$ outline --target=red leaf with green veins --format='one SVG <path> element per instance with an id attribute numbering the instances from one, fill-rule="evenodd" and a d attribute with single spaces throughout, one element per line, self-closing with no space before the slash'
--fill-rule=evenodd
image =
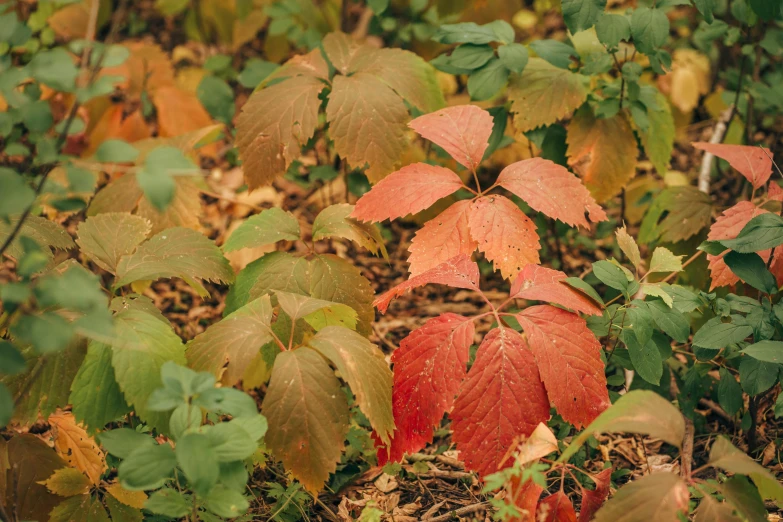
<path id="1" fill-rule="evenodd" d="M 736 238 L 751 219 L 768 211 L 755 205 L 749 201 L 741 201 L 723 212 L 712 225 L 708 234 L 708 239 L 717 241 Z M 710 291 L 717 287 L 734 285 L 741 280 L 726 266 L 722 254 L 718 256 L 707 255 L 711 280 Z M 759 253 L 765 261 L 769 258 L 770 251 L 766 250 Z"/>
<path id="2" fill-rule="evenodd" d="M 381 313 L 385 313 L 389 304 L 394 298 L 402 295 L 405 291 L 432 283 L 445 285 L 456 288 L 472 289 L 478 291 L 479 275 L 478 265 L 466 255 L 459 255 L 447 261 L 410 279 L 379 296 L 373 303 Z"/>
<path id="3" fill-rule="evenodd" d="M 418 117 L 410 122 L 409 126 L 424 138 L 443 148 L 453 158 L 468 169 L 475 170 L 478 166 L 488 145 L 488 140 L 492 132 L 493 124 L 493 118 L 488 112 L 476 106 L 470 105 L 461 105 L 442 109 L 438 111 Z"/>
<path id="4" fill-rule="evenodd" d="M 559 491 L 542 499 L 537 509 L 536 522 L 576 522 L 576 514 L 572 502 L 562 491 Z"/>
<path id="5" fill-rule="evenodd" d="M 471 238 L 468 223 L 469 212 L 471 205 L 471 200 L 464 200 L 455 203 L 439 215 L 424 224 L 422 228 L 417 231 L 411 242 L 409 249 L 410 255 L 408 259 L 410 274 L 415 275 L 430 269 L 447 260 L 461 254 L 470 256 L 476 249 L 478 244 Z"/>
<path id="6" fill-rule="evenodd" d="M 609 494 L 612 469 L 608 468 L 599 473 L 591 476 L 596 485 L 595 490 L 589 490 L 582 488 L 582 502 L 578 522 L 589 522 L 593 516 L 603 504 L 606 500 Z"/>
<path id="7" fill-rule="evenodd" d="M 730 165 L 751 182 L 754 188 L 758 189 L 768 181 L 772 172 L 772 157 L 769 149 L 752 146 L 717 144 L 702 142 L 691 143 L 696 148 L 728 161 Z"/>
<path id="8" fill-rule="evenodd" d="M 550 399 L 562 417 L 579 429 L 591 422 L 610 405 L 605 374 L 605 369 L 600 357 L 600 345 L 593 334 L 587 327 L 586 322 L 576 314 L 548 305 L 530 307 L 515 315 L 526 334 Z"/>
<path id="9" fill-rule="evenodd" d="M 530 435 L 539 423 L 549 420 L 549 403 L 544 386 L 540 379 L 533 355 L 522 336 L 510 328 L 500 327 L 489 332 L 479 347 L 475 361 L 462 385 L 452 413 L 453 438 L 468 469 L 474 470 L 483 476 L 497 471 L 515 438 L 521 435 Z M 501 467 L 508 467 L 513 463 L 513 459 L 508 459 Z"/>
<path id="10" fill-rule="evenodd" d="M 413 331 L 400 343 L 400 347 L 391 355 L 391 361 L 394 365 L 394 379 L 392 403 L 396 428 L 388 454 L 388 460 L 398 461 L 406 454 L 416 453 L 433 439 L 433 427 L 439 424 L 444 414 L 451 409 L 464 376 L 475 329 L 471 319 L 452 313 L 447 313 L 429 320 L 421 327 Z M 379 449 L 379 461 L 387 456 L 385 449 Z"/>
<path id="11" fill-rule="evenodd" d="M 538 252 L 540 246 L 535 224 L 508 198 L 496 195 L 491 195 L 478 198 L 473 201 L 469 215 L 469 225 L 471 236 L 478 244 L 478 249 L 483 252 L 487 260 L 492 261 L 495 268 L 500 270 L 503 277 L 508 279 L 514 277 L 528 264 L 539 264 L 540 260 Z"/>
<path id="12" fill-rule="evenodd" d="M 378 222 L 417 213 L 429 207 L 440 199 L 453 193 L 463 186 L 461 179 L 452 171 L 448 169 L 423 163 L 416 163 L 407 166 L 391 174 L 379 182 L 358 200 L 351 217 L 365 221 Z"/>
<path id="13" fill-rule="evenodd" d="M 588 315 L 601 315 L 602 309 L 590 298 L 564 282 L 567 277 L 566 273 L 536 265 L 531 264 L 526 266 L 513 283 L 510 293 L 510 297 L 531 300 L 545 301 L 557 304 Z"/>
<path id="14" fill-rule="evenodd" d="M 535 210 L 573 226 L 589 227 L 588 221 L 585 217 L 586 212 L 591 222 L 605 221 L 607 217 L 602 207 L 598 205 L 580 179 L 565 168 L 551 161 L 540 158 L 533 158 L 513 163 L 502 170 L 496 183 L 522 199 Z"/>

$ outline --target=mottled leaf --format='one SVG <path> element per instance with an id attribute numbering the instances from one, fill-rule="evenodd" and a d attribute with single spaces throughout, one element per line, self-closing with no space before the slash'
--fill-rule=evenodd
<path id="1" fill-rule="evenodd" d="M 104 270 L 114 273 L 121 257 L 131 253 L 141 242 L 145 240 L 151 229 L 151 223 L 142 217 L 120 212 L 94 215 L 78 225 L 76 241 L 82 252 Z"/>

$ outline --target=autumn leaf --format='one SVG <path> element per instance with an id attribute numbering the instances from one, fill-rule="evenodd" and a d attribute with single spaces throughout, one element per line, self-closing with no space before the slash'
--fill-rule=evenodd
<path id="1" fill-rule="evenodd" d="M 451 415 L 454 440 L 467 468 L 476 471 L 483 476 L 498 470 L 514 439 L 520 435 L 530 435 L 540 422 L 546 422 L 549 418 L 549 401 L 537 370 L 535 361 L 524 339 L 515 331 L 505 327 L 498 327 L 487 334 L 478 349 L 475 361 L 462 385 Z M 504 462 L 503 467 L 511 466 L 512 460 Z"/>
<path id="2" fill-rule="evenodd" d="M 340 383 L 324 358 L 316 351 L 307 346 L 291 351 L 283 351 L 276 358 L 271 380 L 262 405 L 262 411 L 269 423 L 269 429 L 265 437 L 266 444 L 276 458 L 282 461 L 286 469 L 310 491 L 314 493 L 319 491 L 339 462 L 348 428 L 349 412 L 346 398 L 340 387 Z"/>
<path id="3" fill-rule="evenodd" d="M 591 222 L 605 221 L 607 217 L 603 209 L 599 206 L 579 179 L 563 167 L 551 161 L 540 158 L 533 158 L 511 164 L 502 170 L 497 180 L 497 184 L 508 190 L 523 200 L 535 210 L 543 213 L 552 218 L 557 219 L 571 226 L 590 227 L 585 215 L 587 213 Z"/>
<path id="4" fill-rule="evenodd" d="M 105 455 L 95 440 L 87 434 L 85 430 L 77 424 L 73 415 L 69 412 L 53 414 L 49 418 L 49 422 L 55 429 L 54 446 L 57 451 L 69 465 L 83 472 L 94 485 L 98 484 L 101 476 L 107 468 Z"/>
<path id="5" fill-rule="evenodd" d="M 674 255 L 671 251 L 664 247 L 656 247 L 651 258 L 648 273 L 674 272 L 678 272 L 682 271 L 682 255 L 678 256 Z"/>
<path id="6" fill-rule="evenodd" d="M 586 101 L 588 91 L 585 87 L 583 77 L 566 69 L 559 68 L 540 58 L 530 58 L 522 74 L 512 76 L 508 88 L 508 96 L 511 101 L 511 110 L 514 114 L 514 126 L 521 132 L 526 132 L 541 126 L 553 123 L 568 116 Z"/>
<path id="7" fill-rule="evenodd" d="M 567 148 L 568 163 L 582 178 L 595 199 L 600 203 L 605 201 L 619 192 L 635 174 L 638 151 L 635 137 L 626 118 L 622 113 L 607 119 L 600 119 L 595 117 L 588 106 L 577 112 L 567 128 Z"/>
<path id="8" fill-rule="evenodd" d="M 750 220 L 757 216 L 769 212 L 748 201 L 741 201 L 723 212 L 716 220 L 710 228 L 707 239 L 711 241 L 717 241 L 731 239 L 735 239 Z M 721 286 L 732 286 L 741 280 L 728 267 L 723 259 L 723 254 L 716 256 L 708 254 L 707 256 L 711 279 L 710 291 Z M 770 250 L 758 252 L 765 261 L 769 258 Z"/>
<path id="9" fill-rule="evenodd" d="M 380 252 L 383 257 L 388 260 L 388 254 L 381 234 L 376 225 L 362 222 L 351 217 L 355 209 L 354 205 L 343 203 L 329 206 L 320 212 L 313 222 L 312 236 L 314 241 L 334 237 L 339 237 L 351 240 L 376 255 Z"/>
<path id="10" fill-rule="evenodd" d="M 188 92 L 175 86 L 164 86 L 155 90 L 151 98 L 157 112 L 159 137 L 174 137 L 209 126 L 214 122 L 199 100 L 195 93 Z"/>
<path id="11" fill-rule="evenodd" d="M 452 287 L 478 290 L 479 276 L 478 266 L 467 255 L 459 255 L 435 267 L 410 278 L 406 281 L 396 286 L 375 299 L 373 304 L 381 313 L 385 313 L 390 303 L 393 299 L 402 295 L 408 290 L 429 284 L 441 284 Z"/>
<path id="12" fill-rule="evenodd" d="M 87 146 L 81 155 L 85 157 L 92 156 L 101 144 L 110 139 L 121 139 L 130 143 L 150 137 L 151 131 L 139 109 L 125 115 L 124 105 L 118 104 L 109 106 L 89 128 L 87 136 Z"/>
<path id="13" fill-rule="evenodd" d="M 769 149 L 753 146 L 717 144 L 702 142 L 691 143 L 696 148 L 725 160 L 749 181 L 756 190 L 766 184 L 771 175 L 773 162 Z"/>
<path id="14" fill-rule="evenodd" d="M 502 196 L 491 195 L 479 197 L 472 202 L 469 214 L 469 225 L 471 236 L 478 244 L 478 248 L 485 256 L 487 260 L 492 261 L 495 269 L 500 271 L 504 278 L 509 279 L 516 276 L 527 264 L 538 264 L 540 260 L 538 252 L 540 246 L 535 224 L 510 200 Z"/>
<path id="15" fill-rule="evenodd" d="M 655 513 L 655 520 L 662 522 L 676 522 L 687 512 L 690 495 L 686 484 L 677 475 L 667 472 L 658 472 L 647 475 L 628 484 L 618 490 L 613 497 L 600 508 L 593 519 L 596 522 L 644 522 L 650 520 L 650 514 Z"/>
<path id="16" fill-rule="evenodd" d="M 50 512 L 48 522 L 69 522 L 77 520 L 92 522 L 109 522 L 108 514 L 99 497 L 90 495 L 81 495 L 72 497 L 62 502 Z"/>
<path id="17" fill-rule="evenodd" d="M 379 462 L 400 461 L 404 455 L 416 453 L 432 440 L 433 430 L 440 422 L 444 414 L 451 410 L 461 382 L 465 378 L 469 347 L 472 343 L 475 329 L 474 323 L 469 319 L 450 312 L 428 320 L 422 327 L 411 332 L 400 344 L 399 348 L 392 353 L 391 360 L 394 366 L 394 379 L 392 403 L 396 427 L 390 446 L 378 449 Z"/>
<path id="18" fill-rule="evenodd" d="M 637 270 L 641 267 L 641 256 L 638 244 L 636 242 L 633 237 L 629 235 L 624 224 L 623 227 L 616 230 L 615 232 L 618 245 L 628 259 Z"/>
<path id="19" fill-rule="evenodd" d="M 70 467 L 64 467 L 54 472 L 47 480 L 39 482 L 39 484 L 45 485 L 50 492 L 63 497 L 67 497 L 86 494 L 89 490 L 91 483 L 88 477 L 78 469 Z"/>
<path id="20" fill-rule="evenodd" d="M 538 460 L 554 452 L 558 451 L 558 446 L 557 439 L 550 429 L 543 423 L 539 423 L 533 433 L 520 444 L 516 450 L 515 460 L 519 466 L 523 466 L 527 464 Z"/>
<path id="21" fill-rule="evenodd" d="M 531 306 L 515 315 L 526 334 L 550 399 L 560 415 L 578 429 L 590 423 L 611 404 L 608 396 L 604 365 L 601 359 L 601 346 L 583 319 L 572 313 L 547 305 Z"/>
<path id="22" fill-rule="evenodd" d="M 565 273 L 537 265 L 529 264 L 518 275 L 511 288 L 510 297 L 531 300 L 545 301 L 557 304 L 588 315 L 602 315 L 602 308 L 586 295 L 564 282 L 568 277 Z"/>
<path id="23" fill-rule="evenodd" d="M 408 125 L 424 138 L 431 141 L 442 148 L 453 158 L 471 171 L 475 171 L 481 162 L 489 140 L 494 124 L 490 113 L 478 107 L 470 105 L 461 105 L 442 109 L 436 112 L 421 116 L 411 121 Z"/>
<path id="24" fill-rule="evenodd" d="M 693 186 L 669 187 L 658 194 L 644 217 L 639 233 L 639 241 L 646 244 L 656 240 L 667 242 L 674 242 L 683 241 L 693 236 L 709 225 L 712 215 L 712 201 L 709 195 L 702 192 Z"/>
<path id="25" fill-rule="evenodd" d="M 594 514 L 603 504 L 606 500 L 610 492 L 612 468 L 610 467 L 594 475 L 589 475 L 595 484 L 595 489 L 591 491 L 581 486 L 582 496 L 582 502 L 579 514 L 579 522 L 589 522 L 592 518 Z"/>
<path id="26" fill-rule="evenodd" d="M 317 330 L 330 325 L 344 326 L 352 330 L 356 328 L 356 311 L 344 304 L 315 298 L 295 293 L 280 291 L 275 291 L 275 296 L 280 306 L 293 322 L 303 319 Z"/>
<path id="27" fill-rule="evenodd" d="M 147 495 L 142 491 L 130 491 L 125 489 L 118 483 L 114 483 L 106 487 L 106 492 L 124 505 L 136 508 L 137 509 L 142 509 L 147 498 Z"/>
<path id="28" fill-rule="evenodd" d="M 577 522 L 576 513 L 572 503 L 562 490 L 555 493 L 544 498 L 540 501 L 536 512 L 537 522 Z"/>
<path id="29" fill-rule="evenodd" d="M 53 494 L 42 484 L 58 470 L 68 466 L 54 450 L 32 433 L 16 434 L 8 441 L 0 440 L 0 450 L 3 454 L 7 468 L 3 470 L 5 497 L 3 501 L 6 510 L 11 512 L 16 520 L 49 520 L 49 512 L 63 501 L 62 497 Z M 6 499 L 12 500 L 8 504 Z"/>
<path id="30" fill-rule="evenodd" d="M 520 477 L 514 475 L 509 482 L 509 486 L 510 494 L 505 497 L 505 502 L 514 506 L 521 516 L 520 522 L 536 522 L 535 514 L 539 499 L 544 488 L 539 485 L 530 479 L 522 483 Z"/>
<path id="31" fill-rule="evenodd" d="M 428 208 L 440 199 L 454 193 L 464 186 L 459 176 L 449 169 L 424 163 L 416 163 L 407 166 L 391 174 L 379 182 L 368 192 L 359 199 L 351 216 L 364 221 L 377 222 L 417 213 Z"/>
<path id="32" fill-rule="evenodd" d="M 244 221 L 228 238 L 222 248 L 224 252 L 230 252 L 245 248 L 252 248 L 272 244 L 282 240 L 294 241 L 300 239 L 300 228 L 299 223 L 295 216 L 291 213 L 276 207 L 264 210 Z"/>
<path id="33" fill-rule="evenodd" d="M 117 213 L 111 212 L 90 217 L 80 224 L 77 229 L 77 242 L 82 252 L 90 258 L 99 266 L 105 270 L 114 273 L 121 257 L 131 253 L 147 236 L 151 229 L 151 224 L 146 219 L 126 213 Z"/>
<path id="34" fill-rule="evenodd" d="M 472 204 L 471 200 L 462 200 L 453 204 L 436 217 L 428 221 L 416 233 L 409 247 L 410 255 L 408 259 L 410 275 L 417 275 L 438 265 L 458 255 L 470 256 L 477 249 L 477 242 L 471 237 L 469 226 L 469 212 Z"/>

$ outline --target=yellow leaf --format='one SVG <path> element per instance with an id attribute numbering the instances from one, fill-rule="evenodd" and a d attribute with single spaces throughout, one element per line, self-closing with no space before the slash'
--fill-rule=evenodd
<path id="1" fill-rule="evenodd" d="M 110 485 L 106 488 L 106 492 L 108 493 L 120 502 L 124 504 L 138 509 L 142 509 L 147 499 L 147 495 L 142 491 L 131 491 L 124 489 L 118 482 Z"/>
<path id="2" fill-rule="evenodd" d="M 67 497 L 84 494 L 86 494 L 90 485 L 90 480 L 79 470 L 74 468 L 66 467 L 56 470 L 47 480 L 38 482 L 38 483 L 46 486 L 51 492 L 60 496 Z"/>
<path id="3" fill-rule="evenodd" d="M 673 298 L 658 284 L 643 284 L 642 289 L 645 294 L 651 296 L 660 297 L 669 308 L 673 308 Z"/>
<path id="4" fill-rule="evenodd" d="M 682 271 L 682 259 L 683 255 L 678 256 L 674 255 L 671 251 L 663 247 L 657 247 L 653 253 L 648 273 L 661 272 L 678 272 Z"/>
<path id="5" fill-rule="evenodd" d="M 620 248 L 635 268 L 639 269 L 641 262 L 641 256 L 639 248 L 633 237 L 628 234 L 625 226 L 624 226 L 616 231 L 617 242 Z"/>
<path id="6" fill-rule="evenodd" d="M 516 458 L 517 462 L 521 465 L 537 460 L 549 454 L 558 450 L 557 439 L 550 429 L 543 423 L 539 424 L 529 437 L 519 446 Z"/>
<path id="7" fill-rule="evenodd" d="M 599 119 L 595 117 L 589 107 L 584 107 L 577 112 L 567 129 L 568 163 L 582 178 L 595 199 L 601 204 L 619 192 L 635 174 L 638 151 L 636 141 L 630 125 L 622 113 L 608 119 Z"/>
<path id="8" fill-rule="evenodd" d="M 50 416 L 49 421 L 54 429 L 55 434 L 54 445 L 57 452 L 68 464 L 86 474 L 93 484 L 98 484 L 101 476 L 106 469 L 105 455 L 97 443 L 83 428 L 76 424 L 74 416 L 69 412 L 61 412 Z"/>
<path id="9" fill-rule="evenodd" d="M 668 94 L 674 106 L 684 113 L 688 113 L 697 107 L 701 95 L 707 94 L 710 90 L 710 62 L 706 56 L 692 49 L 679 49 L 673 52 L 672 72 L 659 79 L 659 86 L 663 92 Z"/>

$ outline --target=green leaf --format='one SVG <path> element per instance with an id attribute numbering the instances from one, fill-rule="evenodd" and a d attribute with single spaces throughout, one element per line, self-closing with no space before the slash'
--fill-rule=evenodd
<path id="1" fill-rule="evenodd" d="M 146 197 L 155 208 L 162 212 L 174 198 L 174 194 L 177 186 L 172 176 L 180 175 L 195 174 L 198 170 L 191 160 L 187 158 L 181 149 L 171 146 L 161 146 L 153 149 L 146 156 L 143 168 L 136 174 L 136 181 Z"/>
<path id="2" fill-rule="evenodd" d="M 346 328 L 335 326 L 327 326 L 308 341 L 308 345 L 330 360 L 342 377 L 349 385 L 361 410 L 368 418 L 372 427 L 381 440 L 388 444 L 394 430 L 394 418 L 392 412 L 392 374 L 381 350 L 361 335 Z"/>
<path id="3" fill-rule="evenodd" d="M 496 95 L 506 84 L 509 75 L 509 71 L 501 60 L 494 58 L 481 68 L 469 76 L 468 83 L 468 91 L 472 100 L 480 101 L 489 99 Z"/>
<path id="4" fill-rule="evenodd" d="M 28 68 L 32 76 L 38 81 L 47 85 L 56 91 L 73 92 L 79 72 L 70 54 L 62 47 L 57 47 L 50 50 L 39 51 L 30 62 Z"/>
<path id="5" fill-rule="evenodd" d="M 294 241 L 299 240 L 301 236 L 299 222 L 291 213 L 276 207 L 261 212 L 245 220 L 231 235 L 222 247 L 225 252 L 235 251 L 244 248 L 250 248 L 268 245 L 284 240 Z"/>
<path id="6" fill-rule="evenodd" d="M 155 440 L 149 433 L 142 433 L 129 428 L 116 428 L 102 432 L 98 435 L 98 439 L 102 447 L 109 453 L 121 459 L 128 459 L 131 454 L 136 450 L 140 448 L 155 445 Z"/>
<path id="7" fill-rule="evenodd" d="M 624 271 L 618 266 L 608 261 L 603 260 L 593 263 L 593 273 L 599 280 L 608 286 L 626 293 L 630 283 Z"/>
<path id="8" fill-rule="evenodd" d="M 74 496 L 65 500 L 52 510 L 48 519 L 49 522 L 68 522 L 72 521 L 97 522 L 110 522 L 106 511 L 101 502 L 100 498 L 88 494 L 82 495 Z"/>
<path id="9" fill-rule="evenodd" d="M 24 212 L 33 202 L 35 198 L 35 192 L 27 184 L 22 176 L 13 170 L 4 167 L 0 167 L 0 217 L 6 217 Z"/>
<path id="10" fill-rule="evenodd" d="M 723 240 L 721 242 L 725 247 L 740 253 L 750 253 L 757 252 L 778 246 L 783 244 L 783 218 L 777 214 L 769 213 L 765 213 L 757 216 L 750 220 L 742 229 L 739 234 L 735 239 Z"/>
<path id="11" fill-rule="evenodd" d="M 280 66 L 278 64 L 270 62 L 257 58 L 250 58 L 245 63 L 244 68 L 239 75 L 237 79 L 242 86 L 246 88 L 252 89 L 257 86 Z"/>
<path id="12" fill-rule="evenodd" d="M 723 322 L 721 317 L 715 317 L 706 322 L 702 326 L 695 334 L 693 338 L 693 345 L 698 347 L 719 350 L 731 344 L 739 343 L 752 334 L 753 328 L 747 322 L 745 318 L 739 315 L 733 314 L 729 316 L 730 322 Z"/>
<path id="13" fill-rule="evenodd" d="M 151 494 L 145 503 L 144 507 L 151 512 L 173 518 L 182 518 L 191 512 L 192 506 L 191 502 L 180 492 L 174 489 L 168 488 L 164 488 Z"/>
<path id="14" fill-rule="evenodd" d="M 682 271 L 682 255 L 676 256 L 669 250 L 663 247 L 657 247 L 653 253 L 648 273 L 673 272 L 678 272 Z"/>
<path id="15" fill-rule="evenodd" d="M 261 346 L 274 339 L 271 328 L 272 308 L 269 295 L 265 295 L 252 301 L 228 315 L 221 321 L 214 324 L 187 343 L 186 353 L 189 366 L 197 371 L 207 371 L 220 379 L 227 362 L 225 382 L 230 385 L 237 383 L 243 376 L 247 368 L 258 354 Z"/>
<path id="16" fill-rule="evenodd" d="M 214 487 L 217 482 L 220 470 L 218 462 L 213 451 L 208 437 L 198 433 L 188 433 L 178 440 L 175 452 L 178 464 L 188 481 L 190 488 L 199 495 L 204 496 Z"/>
<path id="17" fill-rule="evenodd" d="M 572 62 L 572 58 L 578 58 L 578 54 L 573 47 L 565 43 L 555 40 L 534 40 L 529 45 L 538 56 L 555 66 L 562 69 L 567 69 Z"/>
<path id="18" fill-rule="evenodd" d="M 200 102 L 211 116 L 217 120 L 227 124 L 231 123 L 235 114 L 234 94 L 233 89 L 223 80 L 214 76 L 208 75 L 203 77 L 197 88 L 196 94 Z"/>
<path id="19" fill-rule="evenodd" d="M 281 307 L 294 322 L 303 318 L 312 318 L 316 320 L 313 316 L 320 311 L 324 311 L 328 317 L 334 317 L 342 320 L 337 323 L 351 328 L 355 328 L 356 320 L 356 312 L 346 305 L 309 297 L 298 294 L 280 291 L 276 291 L 275 294 Z M 320 322 L 329 324 L 328 320 Z"/>
<path id="20" fill-rule="evenodd" d="M 725 255 L 723 259 L 732 272 L 745 282 L 758 290 L 767 294 L 774 294 L 778 291 L 776 279 L 767 268 L 763 259 L 756 253 L 745 254 L 733 251 Z"/>
<path id="21" fill-rule="evenodd" d="M 604 306 L 604 302 L 594 288 L 587 283 L 583 280 L 577 277 L 570 277 L 563 280 L 563 281 L 573 288 L 585 294 L 596 302 L 603 307 Z"/>
<path id="22" fill-rule="evenodd" d="M 646 302 L 647 308 L 652 316 L 653 320 L 664 333 L 679 343 L 683 343 L 687 342 L 690 334 L 690 325 L 688 321 L 681 312 L 670 307 L 662 301 L 655 300 Z"/>
<path id="23" fill-rule="evenodd" d="M 525 68 L 528 62 L 529 56 L 527 48 L 523 45 L 518 43 L 512 43 L 498 47 L 498 55 L 499 59 L 508 70 L 516 74 L 521 74 Z"/>
<path id="24" fill-rule="evenodd" d="M 176 277 L 182 278 L 202 296 L 209 295 L 207 291 L 196 279 L 227 283 L 233 281 L 234 275 L 229 263 L 213 242 L 197 231 L 180 226 L 162 231 L 138 247 L 134 253 L 121 258 L 117 267 L 117 281 L 114 285 L 115 289 L 138 280 L 152 280 Z"/>
<path id="25" fill-rule="evenodd" d="M 655 342 L 650 338 L 643 346 L 637 339 L 635 335 L 625 335 L 623 339 L 627 347 L 631 361 L 638 375 L 646 381 L 656 386 L 660 384 L 661 379 L 663 372 L 663 362 L 659 351 Z"/>
<path id="26" fill-rule="evenodd" d="M 118 419 L 124 415 L 130 410 L 116 381 L 112 360 L 112 350 L 110 346 L 93 341 L 88 344 L 87 354 L 71 386 L 69 401 L 73 406 L 72 410 L 76 420 L 84 425 L 88 432 L 94 432 L 103 428 L 108 423 Z"/>
<path id="27" fill-rule="evenodd" d="M 783 486 L 774 475 L 743 452 L 732 445 L 726 437 L 718 437 L 713 444 L 710 451 L 709 464 L 714 467 L 733 473 L 749 476 L 757 487 L 762 498 L 768 500 L 772 500 L 779 506 L 783 505 Z"/>
<path id="28" fill-rule="evenodd" d="M 240 423 L 230 421 L 202 427 L 202 433 L 208 437 L 212 452 L 218 462 L 227 462 L 243 460 L 253 455 L 258 446 L 257 442 L 252 437 L 249 432 L 242 427 Z"/>
<path id="29" fill-rule="evenodd" d="M 606 410 L 578 436 L 572 442 L 559 458 L 557 462 L 567 462 L 570 457 L 575 454 L 593 433 L 599 433 L 617 432 L 642 434 L 661 439 L 679 448 L 682 442 L 685 432 L 685 421 L 679 410 L 655 392 L 646 390 L 633 390 L 622 396 L 616 403 Z"/>
<path id="30" fill-rule="evenodd" d="M 152 228 L 150 222 L 141 217 L 121 212 L 116 213 L 106 213 L 89 217 L 77 227 L 77 243 L 83 253 L 91 259 L 100 267 L 114 274 L 121 257 L 132 253 L 135 249 L 147 236 Z"/>
<path id="31" fill-rule="evenodd" d="M 205 506 L 208 510 L 217 515 L 228 518 L 233 518 L 243 514 L 248 510 L 249 506 L 247 498 L 239 492 L 232 490 L 220 485 L 212 489 L 204 499 Z"/>
<path id="32" fill-rule="evenodd" d="M 174 451 L 169 444 L 143 445 L 134 449 L 118 467 L 118 475 L 122 487 L 131 491 L 136 491 L 156 489 L 164 485 L 171 477 L 177 463 L 177 459 Z"/>
<path id="33" fill-rule="evenodd" d="M 647 244 L 656 240 L 663 242 L 678 242 L 688 239 L 709 225 L 712 219 L 712 201 L 708 195 L 691 186 L 668 188 L 657 195 L 643 219 L 638 238 L 641 243 Z"/>
<path id="34" fill-rule="evenodd" d="M 15 375 L 21 373 L 25 368 L 27 363 L 21 353 L 11 342 L 4 340 L 0 340 L 0 373 L 7 375 Z"/>
<path id="35" fill-rule="evenodd" d="M 734 375 L 725 368 L 720 368 L 719 374 L 720 378 L 718 385 L 717 392 L 719 404 L 728 414 L 733 416 L 742 408 L 743 404 L 742 390 Z"/>
<path id="36" fill-rule="evenodd" d="M 34 315 L 23 315 L 11 327 L 11 332 L 15 338 L 22 343 L 32 345 L 38 353 L 42 354 L 60 351 L 67 347 L 74 335 L 74 330 L 72 324 L 62 316 L 54 312 L 45 311 Z"/>
<path id="37" fill-rule="evenodd" d="M 619 489 L 595 514 L 593 522 L 634 522 L 648 520 L 651 513 L 655 513 L 655 520 L 662 522 L 676 522 L 688 512 L 688 504 L 690 496 L 687 485 L 678 475 L 668 472 L 655 472 L 633 481 Z"/>
<path id="38" fill-rule="evenodd" d="M 641 140 L 646 153 L 659 175 L 663 176 L 667 172 L 674 145 L 675 129 L 675 123 L 668 100 L 661 93 L 656 92 L 656 102 L 660 110 L 647 110 L 649 125 L 646 132 L 641 133 Z"/>
<path id="39" fill-rule="evenodd" d="M 704 19 L 708 24 L 712 24 L 714 20 L 713 12 L 715 8 L 715 0 L 693 0 L 694 5 L 702 15 Z"/>
<path id="40" fill-rule="evenodd" d="M 563 15 L 566 25 L 572 34 L 581 31 L 586 30 L 595 25 L 601 16 L 606 5 L 606 0 L 562 0 L 561 3 Z"/>
<path id="41" fill-rule="evenodd" d="M 311 492 L 319 491 L 339 462 L 348 428 L 349 412 L 347 402 L 333 371 L 322 356 L 311 348 L 303 347 L 295 350 L 281 352 L 276 359 L 271 380 L 261 409 L 269 422 L 269 430 L 265 437 L 266 444 L 276 458 L 282 461 L 286 469 Z"/>
<path id="42" fill-rule="evenodd" d="M 350 204 L 344 203 L 329 206 L 320 212 L 313 222 L 312 235 L 313 240 L 317 241 L 331 237 L 339 237 L 351 240 L 376 255 L 380 252 L 383 257 L 388 260 L 388 254 L 380 232 L 375 224 L 359 221 L 350 217 L 355 207 Z"/>
<path id="43" fill-rule="evenodd" d="M 135 161 L 139 154 L 139 150 L 132 145 L 125 141 L 120 139 L 107 139 L 100 144 L 97 149 L 94 156 L 97 161 L 101 162 L 124 163 L 131 163 Z"/>
<path id="44" fill-rule="evenodd" d="M 495 56 L 495 51 L 488 45 L 482 45 L 464 44 L 456 48 L 451 54 L 447 56 L 445 62 L 448 66 L 458 69 L 461 74 L 467 74 L 483 66 Z"/>
<path id="45" fill-rule="evenodd" d="M 202 418 L 202 412 L 199 406 L 183 403 L 174 409 L 169 420 L 169 428 L 171 436 L 178 441 L 189 432 L 196 430 L 201 426 Z M 155 398 L 153 394 L 150 401 L 152 404 Z"/>
<path id="46" fill-rule="evenodd" d="M 186 362 L 182 340 L 174 333 L 170 326 L 154 316 L 147 313 L 131 309 L 117 314 L 115 323 L 116 327 L 116 339 L 113 346 L 112 363 L 118 384 L 124 395 L 125 399 L 134 409 L 141 419 L 165 432 L 168 422 L 168 415 L 154 412 L 148 408 L 148 402 L 151 395 L 156 389 L 161 387 L 161 368 L 165 362 L 170 361 L 184 365 Z"/>
<path id="47" fill-rule="evenodd" d="M 597 35 L 600 42 L 610 48 L 616 47 L 620 41 L 626 41 L 630 39 L 631 33 L 630 23 L 627 17 L 620 15 L 604 13 L 598 19 L 595 26 Z"/>
<path id="48" fill-rule="evenodd" d="M 757 360 L 770 363 L 783 363 L 783 342 L 778 341 L 764 340 L 751 345 L 742 350 L 743 353 Z"/>
<path id="49" fill-rule="evenodd" d="M 637 48 L 643 53 L 648 54 L 652 54 L 659 48 L 665 44 L 669 33 L 669 21 L 665 13 L 661 10 L 641 7 L 634 10 L 631 19 L 631 34 Z"/>
<path id="50" fill-rule="evenodd" d="M 515 37 L 513 28 L 506 22 L 502 20 L 497 20 L 490 23 L 479 26 L 478 24 L 471 22 L 441 25 L 431 39 L 444 44 L 462 43 L 485 44 L 496 42 L 508 44 L 513 42 Z"/>
<path id="51" fill-rule="evenodd" d="M 769 21 L 779 18 L 783 12 L 783 7 L 780 2 L 764 0 L 748 0 L 751 8 L 762 20 Z"/>
<path id="52" fill-rule="evenodd" d="M 755 396 L 766 391 L 774 385 L 777 379 L 780 368 L 779 364 L 764 362 L 751 357 L 743 357 L 740 363 L 739 369 L 740 375 L 740 382 L 743 389 L 749 396 Z"/>
<path id="53" fill-rule="evenodd" d="M 721 484 L 719 490 L 744 518 L 742 520 L 755 521 L 763 521 L 768 520 L 768 514 L 764 502 L 757 489 L 746 477 L 739 475 L 735 475 Z"/>
<path id="54" fill-rule="evenodd" d="M 56 223 L 37 216 L 28 216 L 24 222 L 17 237 L 13 241 L 5 253 L 19 261 L 24 252 L 21 242 L 21 237 L 28 237 L 44 249 L 48 258 L 52 257 L 50 248 L 65 250 L 74 248 L 75 244 L 65 228 Z M 0 241 L 6 241 L 17 222 L 19 218 L 10 218 L 7 223 L 0 219 Z"/>

